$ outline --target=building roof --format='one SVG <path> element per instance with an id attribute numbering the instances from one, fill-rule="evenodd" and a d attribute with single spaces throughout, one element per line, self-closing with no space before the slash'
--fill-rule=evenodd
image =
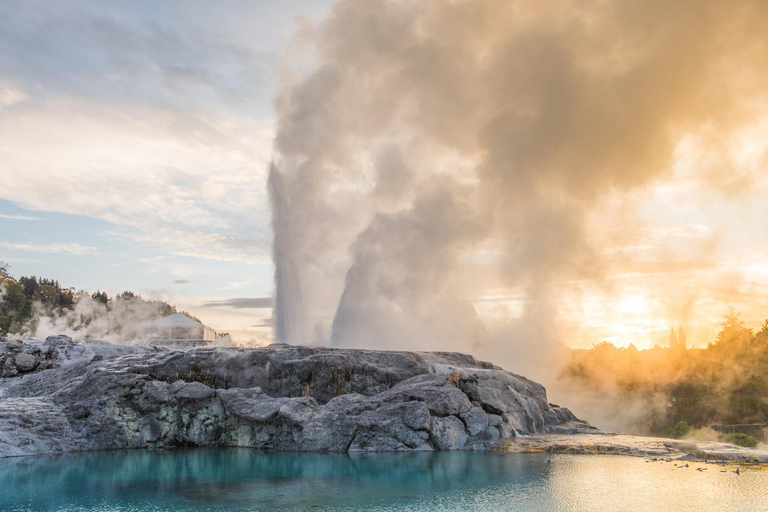
<path id="1" fill-rule="evenodd" d="M 187 316 L 180 313 L 176 313 L 156 320 L 145 323 L 144 326 L 150 328 L 165 328 L 188 327 L 186 328 L 202 327 L 203 324 Z"/>

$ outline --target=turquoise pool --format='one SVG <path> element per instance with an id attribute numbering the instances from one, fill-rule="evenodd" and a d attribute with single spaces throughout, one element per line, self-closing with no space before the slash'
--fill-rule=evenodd
<path id="1" fill-rule="evenodd" d="M 0 460 L 0 510 L 116 511 L 173 510 L 199 511 L 238 510 L 324 510 L 417 511 L 438 510 L 487 511 L 696 510 L 768 510 L 768 471 L 758 466 L 740 468 L 740 474 L 735 474 L 736 467 L 700 463 L 648 462 L 640 458 L 614 456 L 519 454 L 476 452 L 449 452 L 406 454 L 388 453 L 367 455 L 262 453 L 244 449 L 190 449 L 186 450 L 101 452 Z"/>

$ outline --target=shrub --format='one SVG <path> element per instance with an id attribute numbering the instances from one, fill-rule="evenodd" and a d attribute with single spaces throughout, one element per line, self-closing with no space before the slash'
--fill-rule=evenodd
<path id="1" fill-rule="evenodd" d="M 668 429 L 669 436 L 675 439 L 679 439 L 683 437 L 689 433 L 693 428 L 685 421 L 679 421 L 675 426 Z"/>
<path id="2" fill-rule="evenodd" d="M 726 442 L 739 446 L 751 448 L 756 448 L 758 444 L 756 440 L 752 437 L 746 434 L 740 433 L 734 433 L 726 435 Z"/>

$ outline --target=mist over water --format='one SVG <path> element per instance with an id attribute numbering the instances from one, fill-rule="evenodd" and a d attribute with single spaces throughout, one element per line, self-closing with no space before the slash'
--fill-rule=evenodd
<path id="1" fill-rule="evenodd" d="M 586 220 L 601 198 L 618 198 L 668 177 L 681 139 L 730 132 L 755 120 L 764 99 L 766 34 L 758 25 L 768 14 L 765 2 L 743 1 L 736 7 L 716 1 L 539 2 L 527 1 L 339 1 L 321 24 L 305 28 L 294 43 L 317 56 L 312 68 L 286 60 L 276 104 L 279 120 L 268 186 L 272 203 L 276 276 L 275 337 L 278 342 L 386 349 L 461 350 L 549 383 L 561 348 L 570 342 L 560 323 L 558 298 L 565 292 L 579 294 L 580 283 L 602 276 L 601 252 Z M 500 289 L 519 293 L 523 305 L 516 316 L 480 317 L 475 306 Z M 726 165 L 700 174 L 701 182 L 719 184 L 732 169 Z M 729 162 L 729 151 L 715 149 L 722 162 Z"/>

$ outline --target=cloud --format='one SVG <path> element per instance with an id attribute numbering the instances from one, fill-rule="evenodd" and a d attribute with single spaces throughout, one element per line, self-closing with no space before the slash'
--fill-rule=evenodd
<path id="1" fill-rule="evenodd" d="M 30 97 L 21 89 L 8 84 L 3 84 L 0 78 L 0 108 L 9 107 L 27 100 Z"/>
<path id="2" fill-rule="evenodd" d="M 176 284 L 183 285 L 188 284 L 193 282 L 192 280 L 182 279 L 172 281 Z"/>
<path id="3" fill-rule="evenodd" d="M 32 252 L 56 254 L 71 254 L 78 255 L 95 254 L 98 248 L 86 246 L 76 243 L 63 243 L 41 244 L 15 243 L 4 242 L 0 241 L 0 247 L 12 250 Z"/>
<path id="4" fill-rule="evenodd" d="M 35 80 L 46 92 L 65 91 L 74 96 L 126 101 L 152 102 L 155 106 L 172 105 L 182 108 L 195 108 L 203 98 L 209 104 L 251 106 L 256 91 L 268 85 L 273 73 L 270 54 L 240 42 L 232 32 L 205 30 L 178 24 L 158 24 L 152 11 L 130 10 L 118 5 L 73 5 L 43 10 L 33 1 L 8 6 L 0 20 L 0 38 L 6 57 L 0 65 L 0 71 L 19 80 Z"/>
<path id="5" fill-rule="evenodd" d="M 246 260 L 266 260 L 270 239 L 264 183 L 271 130 L 261 121 L 231 118 L 219 127 L 210 126 L 191 136 L 177 132 L 176 124 L 191 127 L 204 121 L 199 118 L 190 123 L 179 118 L 180 114 L 137 107 L 125 108 L 82 100 L 73 105 L 63 101 L 52 101 L 45 110 L 14 111 L 0 118 L 0 135 L 6 143 L 0 148 L 0 157 L 3 161 L 1 198 L 13 200 L 28 209 L 86 215 L 110 222 L 118 227 L 109 233 L 114 238 L 163 246 L 166 251 L 177 254 Z M 199 140 L 207 130 L 220 140 L 206 144 Z M 47 148 L 44 153 L 36 150 L 42 145 Z"/>
<path id="6" fill-rule="evenodd" d="M 0 219 L 18 220 L 31 221 L 46 221 L 47 219 L 39 217 L 35 217 L 20 215 L 12 215 L 0 214 Z"/>
<path id="7" fill-rule="evenodd" d="M 1 199 L 10 199 L 29 209 L 86 215 L 115 224 L 115 238 L 152 245 L 169 254 L 230 260 L 266 261 L 271 241 L 265 185 L 273 131 L 268 96 L 274 76 L 273 54 L 258 46 L 263 41 L 251 37 L 251 30 L 232 31 L 229 27 L 210 24 L 203 11 L 184 10 L 185 21 L 158 23 L 154 9 L 129 8 L 122 4 L 79 3 L 42 9 L 36 2 L 12 2 L 0 14 L 0 101 L 14 107 L 4 109 L 0 122 Z"/>
<path id="8" fill-rule="evenodd" d="M 269 308 L 273 307 L 274 303 L 273 297 L 259 297 L 257 298 L 233 298 L 221 301 L 214 301 L 205 303 L 200 307 L 218 307 L 240 309 L 256 309 Z"/>

